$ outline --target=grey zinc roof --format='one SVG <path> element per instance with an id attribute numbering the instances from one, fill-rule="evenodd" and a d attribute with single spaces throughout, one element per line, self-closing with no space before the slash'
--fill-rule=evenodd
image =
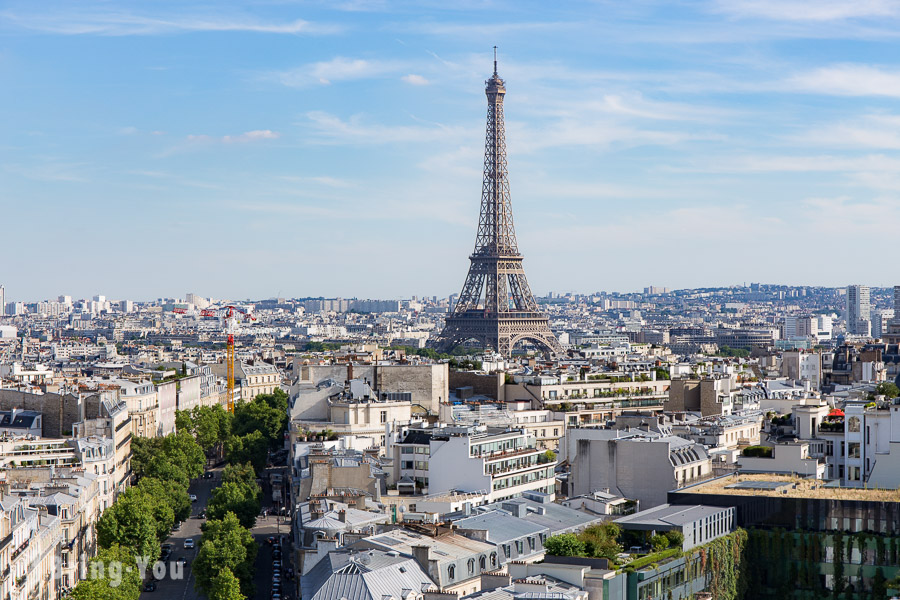
<path id="1" fill-rule="evenodd" d="M 683 527 L 684 525 L 721 512 L 728 508 L 702 505 L 674 505 L 665 504 L 617 519 L 615 522 L 628 528 L 666 529 L 674 527 Z"/>
<path id="2" fill-rule="evenodd" d="M 554 502 L 544 503 L 536 502 L 527 498 L 520 497 L 504 501 L 497 504 L 486 505 L 483 509 L 491 509 L 496 508 L 508 512 L 503 505 L 518 504 L 525 504 L 527 512 L 523 519 L 536 525 L 546 527 L 552 535 L 581 529 L 591 524 L 602 521 L 601 517 L 588 514 L 581 511 L 558 504 Z M 545 514 L 539 514 L 541 508 Z"/>
<path id="3" fill-rule="evenodd" d="M 509 514 L 498 510 L 492 510 L 487 512 L 458 520 L 454 523 L 457 527 L 465 529 L 488 530 L 488 540 L 493 543 L 503 543 L 548 531 L 546 526 L 533 523 L 527 520 L 516 518 Z"/>
<path id="4" fill-rule="evenodd" d="M 363 552 L 351 552 L 345 551 L 331 552 L 311 569 L 301 580 L 301 597 L 310 600 L 381 600 L 385 597 L 401 598 L 418 596 L 424 590 L 436 587 L 414 559 L 403 556 L 395 556 L 376 550 L 370 550 Z"/>

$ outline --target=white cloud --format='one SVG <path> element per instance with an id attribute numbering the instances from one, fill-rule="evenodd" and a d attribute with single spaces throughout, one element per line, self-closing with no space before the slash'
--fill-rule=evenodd
<path id="1" fill-rule="evenodd" d="M 251 141 L 276 139 L 280 137 L 280 133 L 269 130 L 253 130 L 237 135 L 226 135 L 219 137 L 211 136 L 203 134 L 191 134 L 185 137 L 187 141 L 193 143 L 225 143 L 223 144 L 250 142 Z"/>
<path id="2" fill-rule="evenodd" d="M 41 32 L 66 35 L 103 35 L 108 36 L 151 35 L 192 32 L 244 32 L 286 34 L 326 34 L 339 32 L 341 28 L 334 25 L 313 23 L 301 19 L 279 22 L 261 20 L 243 15 L 231 17 L 198 14 L 160 15 L 136 14 L 123 11 L 75 11 L 65 10 L 72 5 L 64 4 L 55 10 L 43 5 L 41 12 L 27 13 L 8 11 L 0 12 L 0 19 L 14 26 Z"/>
<path id="3" fill-rule="evenodd" d="M 433 143 L 440 141 L 464 140 L 469 136 L 476 135 L 473 130 L 436 123 L 431 126 L 414 126 L 406 125 L 392 126 L 365 123 L 359 115 L 346 120 L 322 111 L 307 112 L 308 125 L 312 130 L 313 136 L 310 140 L 319 143 L 381 144 L 388 143 L 414 143 L 418 142 Z"/>
<path id="4" fill-rule="evenodd" d="M 804 21 L 821 22 L 841 20 L 886 17 L 892 17 L 900 14 L 900 5 L 894 0 L 717 0 L 713 6 L 716 11 L 737 17 L 748 18 L 757 18 L 786 21 Z"/>
<path id="5" fill-rule="evenodd" d="M 800 135 L 788 139 L 801 144 L 809 144 L 816 147 L 900 150 L 900 116 L 885 114 L 873 114 L 855 120 L 815 127 Z"/>
<path id="6" fill-rule="evenodd" d="M 430 82 L 424 77 L 420 75 L 416 74 L 408 74 L 401 77 L 403 81 L 412 85 L 421 86 L 428 85 Z"/>
<path id="7" fill-rule="evenodd" d="M 834 95 L 849 96 L 884 96 L 900 98 L 900 71 L 895 70 L 890 71 L 867 65 L 857 64 L 838 64 L 817 69 L 808 73 L 800 74 L 788 79 L 786 83 L 789 88 L 809 92 Z"/>
<path id="8" fill-rule="evenodd" d="M 226 135 L 221 140 L 226 143 L 239 142 L 243 142 L 259 140 L 268 140 L 280 138 L 280 133 L 269 130 L 252 130 L 236 136 L 230 136 Z"/>
<path id="9" fill-rule="evenodd" d="M 266 74 L 267 78 L 275 80 L 286 86 L 300 88 L 315 85 L 327 85 L 333 82 L 376 78 L 403 70 L 405 66 L 401 63 L 391 61 L 356 59 L 338 56 L 330 60 L 312 63 L 292 69 Z"/>

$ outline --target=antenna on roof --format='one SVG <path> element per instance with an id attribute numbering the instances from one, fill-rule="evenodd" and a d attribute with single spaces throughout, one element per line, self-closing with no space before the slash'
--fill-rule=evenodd
<path id="1" fill-rule="evenodd" d="M 494 54 L 494 76 L 498 76 L 497 67 L 497 45 L 493 46 Z"/>

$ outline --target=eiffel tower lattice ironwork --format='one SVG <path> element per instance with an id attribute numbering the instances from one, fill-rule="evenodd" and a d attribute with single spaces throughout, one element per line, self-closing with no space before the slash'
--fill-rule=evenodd
<path id="1" fill-rule="evenodd" d="M 549 327 L 547 318 L 540 310 L 532 294 L 523 269 L 523 258 L 518 250 L 514 228 L 508 177 L 503 106 L 505 83 L 497 74 L 496 47 L 493 76 L 486 82 L 486 94 L 488 102 L 483 184 L 478 231 L 468 274 L 458 301 L 446 320 L 444 328 L 436 343 L 439 349 L 448 350 L 472 338 L 508 357 L 518 342 L 528 341 L 549 352 L 560 353 L 562 349 Z"/>

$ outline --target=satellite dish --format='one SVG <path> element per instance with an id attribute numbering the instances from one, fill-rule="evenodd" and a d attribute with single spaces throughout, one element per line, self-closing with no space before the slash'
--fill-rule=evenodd
<path id="1" fill-rule="evenodd" d="M 366 555 L 361 555 L 357 560 L 360 564 L 364 565 L 368 565 L 371 561 L 370 557 Z"/>

